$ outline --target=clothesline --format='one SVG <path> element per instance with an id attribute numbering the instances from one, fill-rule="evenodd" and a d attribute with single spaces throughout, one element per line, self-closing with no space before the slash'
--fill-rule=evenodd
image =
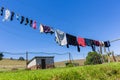
<path id="1" fill-rule="evenodd" d="M 108 47 L 109 49 L 110 45 L 110 41 L 102 41 L 91 39 L 79 37 L 79 36 L 77 37 L 68 33 L 66 33 L 62 31 L 58 30 L 60 29 L 55 29 L 52 27 L 41 24 L 38 24 L 41 26 L 39 27 L 40 33 L 53 34 L 55 33 L 55 41 L 61 46 L 67 46 L 68 49 L 70 45 L 78 47 L 77 48 L 78 52 L 80 52 L 80 46 L 84 47 L 89 46 L 91 46 L 93 51 L 96 51 L 95 47 Z M 10 21 L 12 21 L 15 17 L 20 23 L 21 24 L 28 25 L 34 29 L 38 30 L 38 25 L 37 21 L 26 17 L 19 15 L 21 14 L 16 14 L 15 12 L 8 10 L 10 9 L 6 9 L 3 7 L 1 7 L 0 15 L 3 16 L 4 16 L 3 21 L 3 22 Z"/>
<path id="2" fill-rule="evenodd" d="M 112 42 L 119 41 L 120 39 L 116 39 L 114 40 L 109 41 Z"/>

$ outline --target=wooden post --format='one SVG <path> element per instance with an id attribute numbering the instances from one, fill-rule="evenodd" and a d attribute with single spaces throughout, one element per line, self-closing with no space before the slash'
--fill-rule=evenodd
<path id="1" fill-rule="evenodd" d="M 110 63 L 111 59 L 110 61 L 110 57 L 111 53 L 109 47 L 108 48 L 108 63 Z"/>
<path id="2" fill-rule="evenodd" d="M 114 55 L 114 54 L 113 50 L 112 53 L 113 61 L 116 62 L 116 59 Z"/>
<path id="3" fill-rule="evenodd" d="M 28 67 L 27 68 L 28 63 L 28 52 L 26 50 L 26 70 Z"/>
<path id="4" fill-rule="evenodd" d="M 98 47 L 100 48 L 100 53 L 102 57 L 101 60 L 102 58 L 102 63 L 104 63 L 105 62 L 102 49 L 102 46 Z"/>

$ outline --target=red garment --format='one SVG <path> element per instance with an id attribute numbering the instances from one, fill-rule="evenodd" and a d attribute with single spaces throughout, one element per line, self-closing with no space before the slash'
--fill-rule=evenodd
<path id="1" fill-rule="evenodd" d="M 38 28 L 37 27 L 36 21 L 34 21 L 33 24 L 32 28 L 33 26 L 33 30 L 34 29 Z"/>
<path id="2" fill-rule="evenodd" d="M 79 37 L 77 38 L 78 42 L 78 45 L 84 47 L 86 46 L 84 38 Z"/>
<path id="3" fill-rule="evenodd" d="M 93 40 L 94 44 L 94 45 L 99 46 L 100 46 L 100 42 L 99 41 Z"/>

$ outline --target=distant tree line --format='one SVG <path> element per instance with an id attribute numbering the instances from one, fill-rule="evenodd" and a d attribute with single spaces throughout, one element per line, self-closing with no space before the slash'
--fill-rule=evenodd
<path id="1" fill-rule="evenodd" d="M 11 57 L 10 60 L 17 60 L 24 61 L 25 60 L 24 57 L 21 56 L 17 59 L 15 59 Z"/>

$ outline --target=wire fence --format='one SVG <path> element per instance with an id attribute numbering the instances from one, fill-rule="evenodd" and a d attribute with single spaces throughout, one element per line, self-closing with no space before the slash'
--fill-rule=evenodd
<path id="1" fill-rule="evenodd" d="M 1 52 L 5 57 L 6 58 L 1 61 L 0 62 L 0 69 L 3 69 L 1 70 L 6 69 L 4 70 L 11 69 L 22 69 L 26 68 L 26 60 L 31 60 L 33 57 L 38 56 L 47 56 L 45 57 L 50 56 L 54 56 L 55 64 L 54 62 L 55 67 L 65 67 L 66 66 L 66 62 L 67 64 L 70 60 L 72 63 L 78 63 L 80 65 L 84 65 L 84 61 L 86 60 L 82 59 L 80 60 L 82 61 L 78 60 L 74 60 L 74 58 L 71 53 L 68 52 L 64 53 L 58 53 L 52 52 L 54 53 L 40 52 L 15 52 L 17 53 L 9 52 Z M 20 57 L 22 57 L 25 59 L 23 60 L 19 60 Z M 28 53 L 28 57 L 26 57 L 26 53 Z M 26 59 L 27 58 L 29 59 Z"/>

